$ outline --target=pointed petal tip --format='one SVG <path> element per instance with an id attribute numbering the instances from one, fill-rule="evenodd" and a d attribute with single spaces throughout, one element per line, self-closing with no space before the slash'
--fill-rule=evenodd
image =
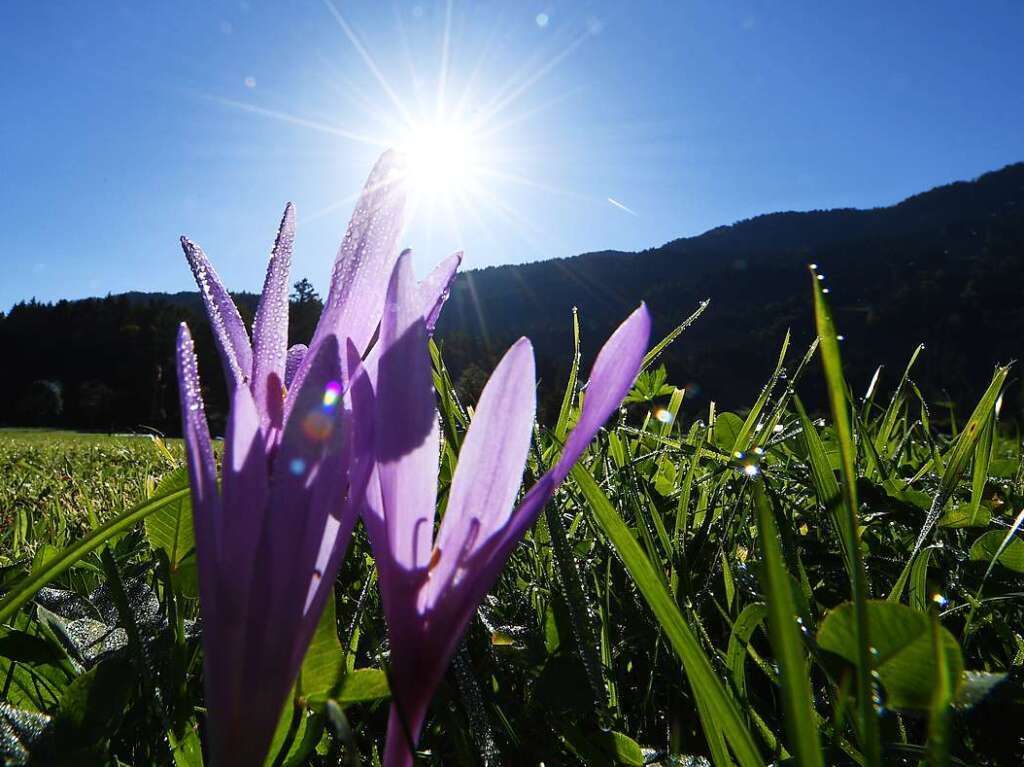
<path id="1" fill-rule="evenodd" d="M 296 213 L 296 208 L 293 202 L 288 201 L 285 206 L 281 222 L 280 229 L 284 229 L 293 230 L 295 225 Z"/>
<path id="2" fill-rule="evenodd" d="M 613 335 L 613 337 L 618 336 L 620 332 L 634 332 L 638 334 L 637 342 L 639 337 L 643 335 L 643 345 L 646 347 L 652 327 L 652 318 L 646 303 L 642 301 L 639 305 L 620 325 Z"/>
<path id="3" fill-rule="evenodd" d="M 510 351 L 514 349 L 518 351 L 527 351 L 532 354 L 533 352 L 533 348 L 531 340 L 527 336 L 522 336 L 510 347 Z"/>
<path id="4" fill-rule="evenodd" d="M 187 259 L 191 266 L 197 260 L 205 259 L 205 254 L 201 247 L 187 236 L 183 235 L 180 238 L 180 244 Z"/>

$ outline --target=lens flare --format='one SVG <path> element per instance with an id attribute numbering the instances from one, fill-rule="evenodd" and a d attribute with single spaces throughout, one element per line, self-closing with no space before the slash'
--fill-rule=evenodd
<path id="1" fill-rule="evenodd" d="M 337 403 L 340 398 L 342 389 L 340 383 L 336 381 L 331 381 L 326 385 L 323 397 L 323 406 L 326 408 L 333 408 Z"/>
<path id="2" fill-rule="evenodd" d="M 669 424 L 673 422 L 674 418 L 671 412 L 665 408 L 659 407 L 654 410 L 653 414 L 655 419 L 661 423 L 665 424 Z"/>
<path id="3" fill-rule="evenodd" d="M 331 435 L 334 425 L 333 420 L 329 412 L 319 409 L 310 412 L 303 420 L 302 424 L 303 432 L 308 439 L 315 442 L 323 442 Z"/>

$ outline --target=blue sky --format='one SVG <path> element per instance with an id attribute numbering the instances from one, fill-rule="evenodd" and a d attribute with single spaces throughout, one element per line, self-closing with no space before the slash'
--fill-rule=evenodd
<path id="1" fill-rule="evenodd" d="M 0 310 L 25 297 L 51 300 L 134 290 L 185 290 L 193 285 L 176 239 L 186 233 L 205 247 L 231 289 L 258 289 L 282 205 L 292 199 L 300 212 L 294 271 L 323 290 L 356 193 L 384 142 L 404 134 L 403 113 L 418 125 L 442 99 L 450 128 L 470 119 L 480 135 L 471 183 L 441 205 L 421 208 L 406 234 L 421 272 L 456 248 L 465 249 L 467 268 L 569 255 L 595 249 L 640 249 L 770 210 L 885 205 L 926 188 L 1024 160 L 1024 4 L 1016 2 L 797 3 L 623 2 L 355 2 L 312 0 L 230 2 L 20 3 L 5 10 L 0 82 L 6 109 L 0 128 L 0 202 L 6 218 Z"/>

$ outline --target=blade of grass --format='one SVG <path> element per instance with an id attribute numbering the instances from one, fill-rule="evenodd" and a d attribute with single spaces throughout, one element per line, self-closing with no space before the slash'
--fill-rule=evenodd
<path id="1" fill-rule="evenodd" d="M 827 385 L 828 397 L 840 451 L 846 531 L 849 542 L 849 569 L 852 574 L 851 589 L 856 619 L 856 638 L 858 650 L 857 681 L 860 733 L 865 759 L 871 767 L 881 764 L 880 734 L 872 700 L 872 660 L 867 611 L 868 587 L 860 546 L 857 491 L 856 452 L 850 417 L 846 386 L 843 374 L 838 335 L 817 274 L 811 269 L 815 320 Z"/>
<path id="2" fill-rule="evenodd" d="M 815 720 L 808 662 L 796 622 L 797 613 L 790 584 L 790 577 L 785 568 L 779 538 L 770 504 L 761 483 L 753 483 L 753 497 L 757 510 L 759 532 L 764 559 L 762 577 L 763 587 L 769 612 L 768 625 L 772 647 L 780 667 L 780 686 L 783 699 L 784 718 L 790 749 L 801 767 L 824 767 L 819 736 Z"/>
<path id="3" fill-rule="evenodd" d="M 877 433 L 874 442 L 876 452 L 885 457 L 890 457 L 887 446 L 897 419 L 902 403 L 902 390 L 909 376 L 910 371 L 924 347 L 924 344 L 919 344 L 913 353 L 893 394 L 889 404 L 882 419 L 882 424 Z"/>
<path id="4" fill-rule="evenodd" d="M 929 767 L 950 767 L 950 706 L 953 696 L 947 665 L 947 656 L 940 632 L 940 626 L 937 610 L 933 604 L 930 611 L 932 648 L 934 662 L 933 695 L 928 718 L 928 737 L 927 746 Z"/>
<path id="5" fill-rule="evenodd" d="M 574 348 L 572 362 L 555 429 L 555 436 L 559 442 L 564 443 L 573 401 L 575 400 L 579 366 L 580 362 L 580 332 L 578 312 L 577 308 L 573 306 L 572 315 Z"/>
<path id="6" fill-rule="evenodd" d="M 183 488 L 161 496 L 152 498 L 118 515 L 101 525 L 72 545 L 67 547 L 17 583 L 0 603 L 0 623 L 6 622 L 41 589 L 76 562 L 114 537 L 125 532 L 151 514 L 168 505 L 188 497 L 189 488 Z"/>
<path id="7" fill-rule="evenodd" d="M 911 558 L 919 551 L 940 515 L 946 503 L 953 493 L 973 454 L 986 424 L 994 412 L 995 404 L 1008 373 L 1009 367 L 998 367 L 989 386 L 977 404 L 971 416 L 958 436 L 945 461 L 945 466 L 942 472 L 939 489 L 928 512 L 925 523 L 920 532 L 912 553 Z"/>
<path id="8" fill-rule="evenodd" d="M 813 424 L 807 414 L 799 398 L 793 398 L 802 429 L 802 435 L 808 454 L 808 461 L 811 472 L 811 479 L 820 502 L 825 510 L 836 533 L 844 554 L 844 564 L 851 582 L 855 577 L 851 552 L 853 545 L 853 539 L 840 511 L 841 501 L 840 490 L 823 444 Z"/>
<path id="9" fill-rule="evenodd" d="M 734 452 L 747 450 L 750 446 L 750 438 L 756 426 L 764 408 L 781 375 L 790 340 L 790 332 L 787 330 L 778 358 L 776 367 L 751 409 L 737 434 L 732 450 Z"/>
<path id="10" fill-rule="evenodd" d="M 657 359 L 665 349 L 702 314 L 710 303 L 710 299 L 706 299 L 700 303 L 696 310 L 651 349 L 643 359 L 639 372 L 641 373 L 648 369 Z"/>
<path id="11" fill-rule="evenodd" d="M 715 743 L 721 732 L 742 767 L 754 767 L 764 763 L 735 701 L 723 685 L 665 586 L 640 546 L 587 469 L 578 464 L 572 469 L 572 476 L 590 505 L 598 525 L 611 542 L 637 587 L 654 614 L 682 663 L 694 694 L 703 728 L 710 744 L 718 751 L 715 762 L 720 767 L 731 763 L 727 753 L 723 755 Z"/>

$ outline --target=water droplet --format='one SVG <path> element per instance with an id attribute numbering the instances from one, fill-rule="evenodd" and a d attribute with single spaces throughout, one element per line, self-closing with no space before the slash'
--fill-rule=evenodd
<path id="1" fill-rule="evenodd" d="M 671 412 L 667 408 L 658 407 L 653 412 L 654 418 L 661 423 L 665 424 L 669 424 L 673 422 L 674 418 Z"/>

